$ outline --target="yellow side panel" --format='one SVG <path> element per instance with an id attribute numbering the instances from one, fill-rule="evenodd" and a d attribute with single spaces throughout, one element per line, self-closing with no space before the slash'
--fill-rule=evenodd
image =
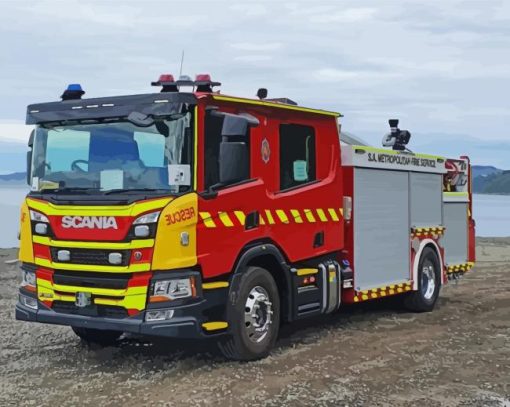
<path id="1" fill-rule="evenodd" d="M 33 253 L 32 236 L 30 217 L 29 210 L 26 201 L 24 201 L 21 207 L 20 218 L 20 241 L 19 260 L 22 262 L 33 263 L 34 261 Z"/>
<path id="2" fill-rule="evenodd" d="M 152 270 L 160 270 L 190 267 L 197 264 L 196 236 L 196 229 L 198 217 L 198 201 L 196 193 L 191 193 L 175 199 L 164 208 L 159 218 L 152 263 Z M 187 238 L 188 244 L 184 244 Z"/>

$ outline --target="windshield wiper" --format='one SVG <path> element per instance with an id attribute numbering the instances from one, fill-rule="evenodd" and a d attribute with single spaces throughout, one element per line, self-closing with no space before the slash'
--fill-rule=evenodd
<path id="1" fill-rule="evenodd" d="M 44 193 L 48 193 L 69 192 L 77 192 L 81 193 L 85 192 L 85 193 L 89 194 L 93 193 L 94 189 L 95 188 L 87 187 L 62 187 L 58 188 L 46 188 L 39 191 L 39 192 Z"/>
<path id="2" fill-rule="evenodd" d="M 162 192 L 170 194 L 168 195 L 172 194 L 170 190 L 169 189 L 161 188 L 131 188 L 127 189 L 113 189 L 108 191 L 104 193 L 104 195 L 108 195 L 117 193 L 118 194 L 134 192 L 134 193 L 139 192 Z"/>

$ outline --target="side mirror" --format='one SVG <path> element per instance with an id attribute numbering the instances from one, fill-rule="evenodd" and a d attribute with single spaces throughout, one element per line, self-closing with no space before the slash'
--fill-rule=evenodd
<path id="1" fill-rule="evenodd" d="M 225 114 L 222 129 L 222 137 L 243 136 L 247 134 L 248 124 L 248 119 L 244 117 L 239 115 L 229 114 Z"/>
<path id="2" fill-rule="evenodd" d="M 226 185 L 241 181 L 248 179 L 249 173 L 249 153 L 247 144 L 243 142 L 223 142 L 220 144 L 219 163 L 219 180 L 221 185 Z"/>
<path id="3" fill-rule="evenodd" d="M 32 150 L 31 150 L 27 152 L 26 157 L 26 181 L 29 186 L 32 184 L 32 170 L 31 172 L 32 166 Z"/>
<path id="4" fill-rule="evenodd" d="M 139 127 L 148 127 L 153 126 L 154 122 L 153 118 L 148 115 L 139 112 L 133 111 L 127 117 L 128 121 Z"/>
<path id="5" fill-rule="evenodd" d="M 33 146 L 35 134 L 35 130 L 32 130 L 30 134 L 28 143 L 29 151 L 27 151 L 26 158 L 26 181 L 29 186 L 32 184 L 32 162 Z"/>

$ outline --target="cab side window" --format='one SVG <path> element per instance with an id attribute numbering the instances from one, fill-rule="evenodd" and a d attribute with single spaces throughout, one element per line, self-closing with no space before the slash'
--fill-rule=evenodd
<path id="1" fill-rule="evenodd" d="M 315 131 L 313 127 L 295 124 L 281 124 L 279 130 L 280 152 L 280 190 L 285 190 L 307 184 L 316 180 L 316 146 Z"/>
<path id="2" fill-rule="evenodd" d="M 208 112 L 205 118 L 204 153 L 205 151 L 204 168 L 204 189 L 206 190 L 213 186 L 220 186 L 222 187 L 241 182 L 250 178 L 249 170 L 250 166 L 250 161 L 249 154 L 245 163 L 247 167 L 247 174 L 240 174 L 239 178 L 226 184 L 220 184 L 220 153 L 221 145 L 243 144 L 248 151 L 250 151 L 250 131 L 248 127 L 245 134 L 227 136 L 229 137 L 222 136 L 222 131 L 225 118 Z"/>

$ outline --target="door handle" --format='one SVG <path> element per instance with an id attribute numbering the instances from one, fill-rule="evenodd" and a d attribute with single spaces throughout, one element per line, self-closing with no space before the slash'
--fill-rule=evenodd
<path id="1" fill-rule="evenodd" d="M 260 223 L 260 219 L 259 212 L 257 211 L 253 211 L 248 214 L 245 219 L 245 230 L 248 230 L 253 229 L 258 227 Z"/>

